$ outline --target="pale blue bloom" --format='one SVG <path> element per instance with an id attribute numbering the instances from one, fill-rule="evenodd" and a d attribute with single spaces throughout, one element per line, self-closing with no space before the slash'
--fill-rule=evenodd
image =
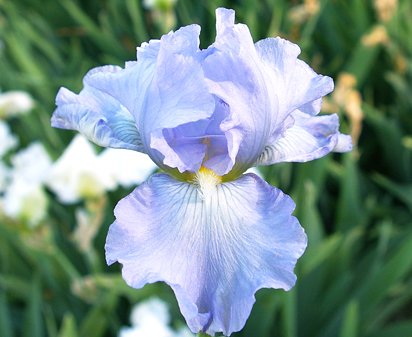
<path id="1" fill-rule="evenodd" d="M 126 67 L 109 66 L 93 69 L 84 77 L 84 89 L 78 95 L 61 88 L 56 101 L 58 106 L 52 118 L 52 126 L 78 130 L 99 145 L 130 149 L 146 153 L 165 173 L 156 174 L 119 202 L 115 210 L 116 220 L 109 229 L 106 246 L 106 257 L 109 264 L 119 261 L 123 266 L 123 277 L 132 287 L 139 288 L 148 283 L 164 281 L 174 289 L 182 314 L 193 332 L 203 331 L 212 334 L 222 331 L 226 336 L 243 328 L 253 305 L 255 292 L 262 287 L 290 289 L 297 279 L 292 269 L 306 248 L 306 235 L 296 218 L 291 215 L 295 206 L 292 199 L 254 174 L 243 174 L 249 167 L 288 161 L 303 162 L 321 157 L 332 151 L 350 151 L 351 138 L 338 132 L 339 123 L 337 115 L 318 116 L 322 97 L 333 90 L 333 81 L 329 77 L 318 75 L 305 63 L 297 58 L 300 52 L 297 46 L 280 38 L 268 38 L 254 44 L 247 26 L 234 23 L 234 10 L 217 9 L 217 35 L 215 43 L 205 50 L 199 50 L 199 25 L 187 26 L 144 44 L 137 51 L 137 61 L 126 63 Z"/>

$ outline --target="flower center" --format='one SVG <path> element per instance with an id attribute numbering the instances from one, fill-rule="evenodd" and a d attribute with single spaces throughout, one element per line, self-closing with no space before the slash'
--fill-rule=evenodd
<path id="1" fill-rule="evenodd" d="M 197 185 L 199 189 L 201 195 L 204 199 L 211 195 L 216 190 L 216 186 L 222 182 L 222 177 L 218 175 L 212 170 L 203 166 L 202 165 L 198 172 L 195 173 L 193 179 L 193 183 Z"/>

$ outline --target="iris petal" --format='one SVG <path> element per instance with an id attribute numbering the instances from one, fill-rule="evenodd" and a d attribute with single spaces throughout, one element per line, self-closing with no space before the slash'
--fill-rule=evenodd
<path id="1" fill-rule="evenodd" d="M 204 52 L 203 70 L 207 79 L 210 92 L 226 102 L 230 109 L 230 115 L 221 123 L 221 128 L 229 142 L 228 152 L 236 155 L 236 161 L 232 163 L 234 174 L 243 172 L 254 163 L 258 155 L 262 152 L 269 134 L 270 128 L 269 114 L 271 110 L 267 89 L 259 65 L 259 57 L 257 53 L 251 36 L 247 26 L 234 23 L 234 11 L 221 8 L 216 11 L 216 24 L 217 34 L 215 43 Z"/>
<path id="2" fill-rule="evenodd" d="M 228 335 L 242 328 L 252 308 L 255 292 L 263 287 L 290 289 L 294 285 L 296 277 L 293 272 L 296 261 L 302 254 L 306 246 L 306 236 L 295 217 L 291 215 L 295 205 L 289 197 L 252 174 L 243 175 L 236 181 L 216 185 L 205 195 L 198 185 L 177 181 L 165 174 L 157 174 L 120 202 L 115 210 L 116 220 L 110 228 L 106 244 L 106 259 L 109 264 L 117 261 L 123 264 L 123 276 L 129 285 L 139 288 L 148 283 L 165 281 L 173 288 L 186 321 L 193 332 L 203 331 L 212 335 L 218 331 Z"/>
<path id="3" fill-rule="evenodd" d="M 259 156 L 275 142 L 283 131 L 289 127 L 292 120 L 291 115 L 297 109 L 309 115 L 319 114 L 322 97 L 333 90 L 333 81 L 329 77 L 316 74 L 307 64 L 297 58 L 300 52 L 299 46 L 279 38 L 271 38 L 260 41 L 254 44 L 247 26 L 234 23 L 234 11 L 219 8 L 216 12 L 217 22 L 217 35 L 215 43 L 205 52 L 203 67 L 208 83 L 211 92 L 228 104 L 230 111 L 228 116 L 221 124 L 221 129 L 225 134 L 232 151 L 236 153 L 236 159 L 231 173 L 235 176 L 249 167 L 257 160 Z"/>
<path id="4" fill-rule="evenodd" d="M 155 66 L 156 65 L 154 56 L 141 57 L 140 61 L 127 62 L 124 69 L 119 67 L 108 66 L 97 68 L 89 72 L 85 77 L 84 81 L 86 85 L 93 87 L 116 100 L 127 109 L 138 130 L 141 132 L 140 115 L 144 110 L 144 106 L 148 88 L 153 78 Z M 100 70 L 112 69 L 110 71 L 100 71 Z"/>
<path id="5" fill-rule="evenodd" d="M 195 172 L 200 167 L 206 148 L 202 141 L 204 120 L 212 115 L 214 108 L 214 97 L 208 92 L 199 61 L 199 37 L 200 27 L 196 25 L 191 25 L 165 35 L 159 40 L 152 41 L 148 44 L 143 44 L 137 51 L 137 62 L 128 63 L 123 71 L 100 74 L 95 74 L 88 80 L 96 87 L 119 100 L 132 114 L 141 133 L 143 142 L 147 152 L 158 165 L 166 170 L 170 167 L 177 168 L 180 172 L 189 171 Z M 186 155 L 192 152 L 191 159 Z M 183 130 L 190 131 L 186 134 Z"/>
<path id="6" fill-rule="evenodd" d="M 78 130 L 99 145 L 132 149 L 148 153 L 159 166 L 165 169 L 176 168 L 180 171 L 197 171 L 207 150 L 201 139 L 205 134 L 198 134 L 199 139 L 193 142 L 193 135 L 182 133 L 184 125 L 193 125 L 192 130 L 200 130 L 204 121 L 212 115 L 215 107 L 215 98 L 208 91 L 200 63 L 199 38 L 200 26 L 191 25 L 165 35 L 159 40 L 154 40 L 147 44 L 143 44 L 137 51 L 138 61 L 126 63 L 125 69 L 115 66 L 107 66 L 93 69 L 84 77 L 84 88 L 78 96 L 63 88 L 59 93 L 56 100 L 58 106 L 52 118 L 52 126 Z M 199 155 L 189 162 L 184 156 L 188 151 L 188 144 L 190 144 L 190 151 Z M 168 141 L 165 136 L 172 134 L 180 136 L 177 141 Z M 199 121 L 199 125 L 192 124 Z"/>
<path id="7" fill-rule="evenodd" d="M 264 74 L 268 89 L 273 95 L 278 103 L 278 111 L 265 149 L 257 160 L 256 165 L 267 165 L 285 161 L 304 162 L 319 158 L 332 151 L 339 152 L 351 151 L 352 146 L 350 137 L 339 133 L 339 121 L 337 115 L 321 116 L 316 116 L 320 110 L 322 97 L 333 90 L 333 82 L 331 78 L 317 74 L 305 63 L 297 58 L 300 53 L 299 47 L 289 41 L 278 38 L 269 38 L 256 43 L 256 48 L 258 52 L 263 66 L 266 70 Z"/>
<path id="8" fill-rule="evenodd" d="M 339 126 L 339 120 L 337 115 L 311 116 L 296 109 L 291 115 L 294 120 L 293 125 L 285 130 L 282 135 L 271 144 L 268 145 L 257 161 L 255 165 L 268 165 L 281 162 L 304 162 L 316 159 L 324 156 L 332 151 L 339 152 L 345 152 L 350 150 L 352 146 L 350 136 L 340 134 L 338 130 Z"/>
<path id="9" fill-rule="evenodd" d="M 92 86 L 93 83 L 92 78 L 103 74 L 110 74 L 119 71 L 120 67 L 107 66 L 93 69 L 85 76 L 83 90 L 77 95 L 65 88 L 60 89 L 56 98 L 57 109 L 54 112 L 51 121 L 53 127 L 76 130 L 82 133 L 89 139 L 99 145 L 107 147 L 131 149 L 144 152 L 142 141 L 134 120 L 129 111 L 115 98 Z"/>
<path id="10" fill-rule="evenodd" d="M 209 121 L 205 119 L 199 121 L 187 123 L 173 128 L 165 128 L 160 131 L 162 132 L 156 132 L 152 137 L 151 144 L 153 148 L 159 150 L 164 157 L 163 162 L 166 165 L 170 167 L 177 167 L 180 172 L 189 171 L 196 171 L 200 169 L 206 150 L 206 144 L 204 144 L 203 140 Z"/>
<path id="11" fill-rule="evenodd" d="M 258 41 L 255 45 L 261 61 L 262 68 L 265 69 L 264 74 L 266 84 L 273 100 L 275 96 L 278 103 L 278 110 L 276 116 L 276 124 L 279 125 L 285 120 L 290 113 L 299 108 L 303 112 L 313 115 L 319 114 L 320 108 L 321 98 L 333 90 L 333 82 L 330 77 L 319 75 L 315 72 L 304 62 L 297 58 L 300 53 L 300 49 L 297 45 L 278 37 L 276 38 L 269 38 Z M 277 127 L 271 131 L 277 131 Z"/>
<path id="12" fill-rule="evenodd" d="M 208 91 L 200 63 L 199 39 L 200 27 L 196 25 L 191 25 L 180 29 L 174 33 L 170 33 L 161 37 L 159 52 L 156 63 L 156 67 L 152 82 L 149 87 L 145 104 L 145 112 L 140 119 L 142 127 L 144 140 L 153 151 L 149 153 L 157 163 L 163 163 L 172 168 L 177 168 L 180 172 L 187 171 L 196 171 L 200 165 L 206 149 L 201 140 L 193 141 L 193 131 L 203 129 L 204 120 L 212 116 L 215 106 L 215 99 Z M 181 147 L 186 145 L 190 143 L 191 151 L 198 154 L 192 163 L 180 157 L 179 153 L 187 153 Z M 165 133 L 170 135 L 170 132 L 178 136 L 179 140 L 173 143 L 169 142 L 165 139 Z M 186 127 L 189 132 L 186 139 L 182 139 L 186 136 L 181 129 Z M 180 128 L 173 132 L 172 128 Z"/>

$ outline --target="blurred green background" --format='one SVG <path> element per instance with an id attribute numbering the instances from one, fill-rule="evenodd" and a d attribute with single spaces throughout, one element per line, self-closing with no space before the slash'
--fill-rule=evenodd
<path id="1" fill-rule="evenodd" d="M 343 132 L 351 133 L 357 145 L 352 153 L 331 155 L 316 161 L 303 164 L 281 164 L 263 168 L 261 172 L 268 181 L 292 196 L 298 206 L 295 213 L 309 236 L 309 247 L 297 264 L 298 283 L 292 291 L 261 290 L 245 328 L 232 336 L 257 337 L 412 337 L 412 13 L 412 0 L 283 0 L 193 1 L 189 0 L 142 2 L 138 0 L 0 0 L 0 91 L 24 90 L 34 98 L 35 106 L 30 113 L 9 118 L 5 121 L 19 140 L 18 150 L 40 140 L 54 161 L 62 154 L 74 133 L 50 128 L 50 120 L 58 87 L 65 86 L 76 92 L 81 89 L 83 76 L 90 68 L 105 64 L 119 64 L 135 59 L 135 48 L 142 43 L 184 25 L 195 23 L 202 25 L 201 46 L 206 48 L 215 38 L 215 8 L 222 6 L 235 9 L 237 21 L 248 24 L 255 41 L 270 36 L 282 36 L 298 44 L 302 50 L 301 57 L 317 71 L 335 78 L 335 91 L 324 100 L 323 113 L 339 113 Z M 104 242 L 108 227 L 113 220 L 113 205 L 131 189 L 119 188 L 96 198 L 87 198 L 73 205 L 62 205 L 50 190 L 45 190 L 48 201 L 47 217 L 33 227 L 25 217 L 14 219 L 2 214 L 0 218 L 0 336 L 50 337 L 92 337 L 117 336 L 120 328 L 129 324 L 129 314 L 133 305 L 148 297 L 158 296 L 170 304 L 173 326 L 181 326 L 182 320 L 171 290 L 163 284 L 150 285 L 141 290 L 130 289 L 121 278 L 119 265 L 107 267 L 104 260 Z M 75 212 L 85 208 L 95 229 L 86 245 L 79 244 L 78 238 L 86 228 L 79 226 Z M 2 159 L 10 161 L 11 153 Z"/>

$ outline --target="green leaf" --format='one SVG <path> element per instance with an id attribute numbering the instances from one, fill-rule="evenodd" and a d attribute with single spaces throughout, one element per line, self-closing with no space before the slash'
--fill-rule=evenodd
<path id="1" fill-rule="evenodd" d="M 79 332 L 79 336 L 84 337 L 100 337 L 104 335 L 108 327 L 110 320 L 111 313 L 116 305 L 119 297 L 113 295 L 113 293 L 109 292 L 104 295 L 99 302 L 95 304 L 95 306 L 91 308 L 80 325 Z"/>
<path id="2" fill-rule="evenodd" d="M 406 204 L 411 212 L 412 210 L 412 184 L 410 185 L 401 185 L 393 182 L 384 176 L 379 174 L 374 174 L 373 177 L 374 181 L 387 190 L 387 191 Z"/>
<path id="3" fill-rule="evenodd" d="M 62 326 L 57 337 L 78 337 L 79 335 L 78 333 L 75 319 L 72 313 L 68 313 L 64 315 Z"/>
<path id="4" fill-rule="evenodd" d="M 283 332 L 282 335 L 285 337 L 293 337 L 297 335 L 297 305 L 296 288 L 289 291 L 282 293 L 283 301 L 283 318 L 282 322 L 283 322 L 282 328 Z"/>
<path id="5" fill-rule="evenodd" d="M 412 237 L 412 232 L 410 232 L 399 244 L 397 248 L 387 262 L 374 272 L 369 275 L 366 282 L 364 282 L 360 290 L 359 297 L 359 301 L 363 315 L 366 317 L 373 314 L 376 305 L 388 295 L 388 289 L 390 289 L 399 283 L 405 275 L 412 272 L 412 261 L 411 257 Z"/>
<path id="6" fill-rule="evenodd" d="M 6 293 L 1 285 L 0 286 L 0 336 L 5 337 L 13 337 L 13 332 L 11 322 L 10 310 L 9 310 L 7 298 Z"/>
<path id="7" fill-rule="evenodd" d="M 357 84 L 360 88 L 364 84 L 368 77 L 369 77 L 379 53 L 381 46 L 377 44 L 373 46 L 366 46 L 363 42 L 361 38 L 353 50 L 353 51 L 345 67 L 344 66 L 345 71 L 356 76 Z M 359 1 L 356 2 L 360 3 Z"/>
<path id="8" fill-rule="evenodd" d="M 361 206 L 363 206 L 362 197 L 360 189 L 359 172 L 354 153 L 348 153 L 344 155 L 344 172 L 340 184 L 340 189 L 341 193 L 339 197 L 337 208 L 337 212 L 336 225 L 339 230 L 343 231 L 347 231 L 355 227 L 364 225 L 367 216 L 366 209 Z"/>
<path id="9" fill-rule="evenodd" d="M 103 50 L 111 54 L 121 57 L 124 55 L 124 49 L 117 38 L 111 32 L 107 31 L 103 32 L 97 24 L 73 1 L 67 0 L 62 0 L 60 3 L 66 10 L 69 15 L 79 24 L 84 28 L 94 42 Z"/>
<path id="10" fill-rule="evenodd" d="M 359 335 L 358 333 L 359 327 L 359 307 L 357 302 L 355 301 L 351 301 L 346 307 L 343 318 L 342 328 L 341 330 L 340 337 L 355 337 Z"/>
<path id="11" fill-rule="evenodd" d="M 366 336 L 369 337 L 408 337 L 412 336 L 412 320 L 408 320 L 404 321 L 391 324 L 380 331 L 373 334 Z"/>
<path id="12" fill-rule="evenodd" d="M 325 239 L 320 243 L 312 247 L 310 244 L 305 253 L 301 259 L 301 268 L 302 274 L 306 274 L 311 272 L 320 265 L 324 263 L 337 251 L 339 246 L 342 242 L 342 235 L 335 234 Z"/>
<path id="13" fill-rule="evenodd" d="M 39 275 L 35 275 L 31 282 L 30 292 L 25 312 L 24 327 L 24 337 L 44 337 L 44 330 L 42 314 L 42 299 L 40 278 Z"/>
<path id="14" fill-rule="evenodd" d="M 260 289 L 256 295 L 257 300 L 252 310 L 250 317 L 247 322 L 245 328 L 241 331 L 241 336 L 255 336 L 270 337 L 271 333 L 274 323 L 277 311 L 281 308 L 282 302 L 281 293 L 272 289 Z"/>

